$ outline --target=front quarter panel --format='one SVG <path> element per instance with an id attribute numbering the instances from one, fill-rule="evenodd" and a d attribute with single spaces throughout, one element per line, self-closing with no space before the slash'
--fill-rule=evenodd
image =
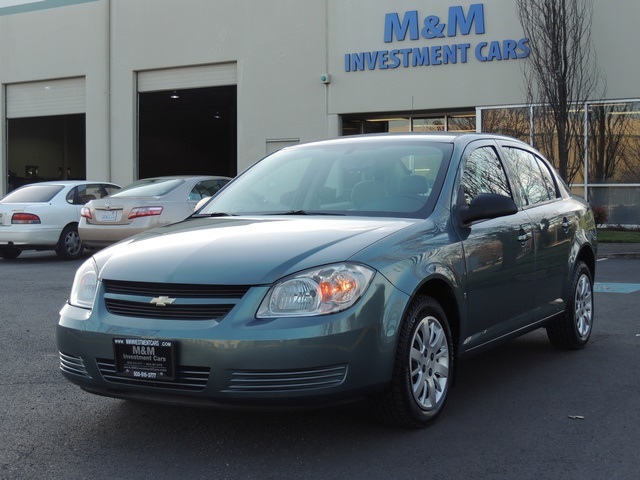
<path id="1" fill-rule="evenodd" d="M 578 258 L 582 258 L 586 260 L 592 259 L 590 267 L 595 277 L 595 270 L 598 246 L 597 237 L 597 232 L 594 214 L 589 205 L 583 200 L 579 198 L 574 198 L 573 201 L 583 206 L 577 208 L 575 214 L 577 217 L 576 222 L 577 226 L 575 234 L 572 240 L 571 254 L 569 258 L 570 266 L 569 275 L 571 275 L 576 262 Z"/>

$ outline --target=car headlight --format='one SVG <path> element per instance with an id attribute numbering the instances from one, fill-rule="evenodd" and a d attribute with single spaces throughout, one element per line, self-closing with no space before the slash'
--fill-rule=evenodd
<path id="1" fill-rule="evenodd" d="M 90 258 L 77 270 L 72 287 L 69 302 L 72 305 L 83 308 L 89 309 L 93 308 L 94 301 L 98 283 L 98 276 L 97 267 L 93 258 Z"/>
<path id="2" fill-rule="evenodd" d="M 374 270 L 361 265 L 346 263 L 325 266 L 299 273 L 281 280 L 272 286 L 259 308 L 257 314 L 258 318 L 324 315 L 338 312 L 347 309 L 357 302 L 366 289 L 374 275 Z"/>

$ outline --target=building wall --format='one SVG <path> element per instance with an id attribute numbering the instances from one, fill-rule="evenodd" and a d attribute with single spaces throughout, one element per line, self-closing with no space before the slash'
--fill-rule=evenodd
<path id="1" fill-rule="evenodd" d="M 498 105 L 521 104 L 524 100 L 521 67 L 522 60 L 497 59 L 480 62 L 475 56 L 475 49 L 483 42 L 490 44 L 495 41 L 502 45 L 505 40 L 520 40 L 523 36 L 514 1 L 487 0 L 483 2 L 455 0 L 426 2 L 417 0 L 371 1 L 359 1 L 329 0 L 329 61 L 332 82 L 329 94 L 329 109 L 330 113 L 403 111 Z M 595 0 L 594 5 L 592 39 L 597 55 L 597 63 L 607 77 L 607 99 L 636 98 L 640 95 L 637 79 L 640 75 L 640 62 L 635 61 L 640 33 L 635 24 L 640 15 L 640 1 L 624 0 L 612 3 Z M 406 67 L 345 72 L 344 55 L 348 53 L 386 51 L 397 49 L 458 45 L 470 43 L 466 64 L 459 56 L 457 63 L 412 67 Z M 406 12 L 417 10 L 421 31 L 425 19 L 435 16 L 439 18 L 439 25 L 445 24 L 441 38 L 433 27 L 427 34 L 436 37 L 411 40 L 385 42 L 385 14 L 396 12 L 401 20 Z M 473 3 L 484 5 L 484 34 L 476 34 L 474 27 L 468 35 L 462 35 L 458 29 L 456 36 L 447 36 L 450 7 L 461 7 L 467 16 Z M 486 58 L 489 50 L 485 46 L 480 53 Z"/>
<path id="2" fill-rule="evenodd" d="M 110 180 L 124 184 L 136 179 L 136 73 L 150 70 L 233 62 L 237 67 L 238 121 L 238 172 L 269 151 L 271 142 L 286 139 L 307 141 L 340 135 L 339 115 L 349 113 L 392 112 L 518 104 L 524 102 L 520 59 L 480 61 L 474 53 L 478 44 L 522 39 L 522 31 L 516 15 L 515 3 L 498 0 L 472 1 L 454 0 L 425 2 L 417 0 L 187 0 L 180 2 L 173 0 L 47 0 L 38 5 L 65 5 L 41 10 L 0 11 L 0 81 L 2 85 L 83 76 L 86 83 L 86 153 L 88 178 Z M 624 0 L 615 3 L 595 1 L 593 37 L 598 55 L 598 64 L 607 75 L 607 99 L 640 98 L 640 62 L 634 61 L 640 34 L 634 23 L 640 16 L 640 1 Z M 430 66 L 364 69 L 359 71 L 345 71 L 345 55 L 427 47 L 434 52 L 445 46 L 468 44 L 466 58 Z M 401 20 L 412 11 L 432 29 L 416 38 L 384 40 L 386 15 L 396 13 Z M 482 4 L 484 33 L 476 32 L 477 17 L 467 36 L 460 28 L 453 37 L 447 30 L 452 7 L 467 13 Z M 6 138 L 2 133 L 1 170 L 6 172 Z M 322 83 L 321 74 L 330 73 L 330 84 Z M 0 90 L 0 100 L 4 102 L 5 88 Z M 5 133 L 5 115 L 0 118 Z"/>
<path id="3" fill-rule="evenodd" d="M 298 138 L 302 141 L 324 138 L 337 132 L 329 132 L 327 126 L 326 87 L 319 78 L 326 69 L 326 9 L 324 0 L 282 0 L 263 2 L 248 0 L 223 1 L 193 0 L 184 3 L 167 0 L 129 0 L 112 3 L 112 160 L 115 171 L 127 171 L 122 175 L 115 173 L 114 180 L 132 176 L 131 159 L 135 152 L 135 86 L 136 72 L 153 69 L 232 62 L 237 62 L 238 88 L 238 172 L 247 167 L 267 153 L 267 139 Z"/>
<path id="4" fill-rule="evenodd" d="M 72 77 L 86 77 L 86 149 L 88 178 L 109 178 L 109 166 L 108 131 L 105 127 L 108 119 L 108 85 L 107 80 L 108 64 L 105 60 L 107 42 L 106 3 L 96 1 L 60 8 L 55 8 L 8 14 L 0 10 L 0 84 L 4 87 L 11 84 Z M 6 173 L 6 121 L 4 113 L 0 118 L 2 133 L 0 172 Z M 0 99 L 5 105 L 5 88 L 1 88 Z M 0 193 L 4 193 L 4 182 L 0 182 Z"/>

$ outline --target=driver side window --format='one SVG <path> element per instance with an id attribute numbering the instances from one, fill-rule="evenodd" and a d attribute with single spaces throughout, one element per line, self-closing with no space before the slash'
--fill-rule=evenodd
<path id="1" fill-rule="evenodd" d="M 494 148 L 489 146 L 476 148 L 468 157 L 466 161 L 461 179 L 461 186 L 463 190 L 466 204 L 470 204 L 472 199 L 481 193 L 493 193 L 512 198 L 511 192 L 505 171 Z"/>

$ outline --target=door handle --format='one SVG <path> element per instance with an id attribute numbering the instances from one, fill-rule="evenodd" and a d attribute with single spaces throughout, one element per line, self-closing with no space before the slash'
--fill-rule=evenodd
<path id="1" fill-rule="evenodd" d="M 524 229 L 521 229 L 517 238 L 518 242 L 520 242 L 523 247 L 524 247 L 526 243 L 532 236 L 533 235 L 529 232 L 525 232 Z"/>
<path id="2" fill-rule="evenodd" d="M 561 226 L 563 229 L 566 234 L 571 225 L 569 221 L 566 217 L 563 217 L 563 222 L 562 220 Z"/>

